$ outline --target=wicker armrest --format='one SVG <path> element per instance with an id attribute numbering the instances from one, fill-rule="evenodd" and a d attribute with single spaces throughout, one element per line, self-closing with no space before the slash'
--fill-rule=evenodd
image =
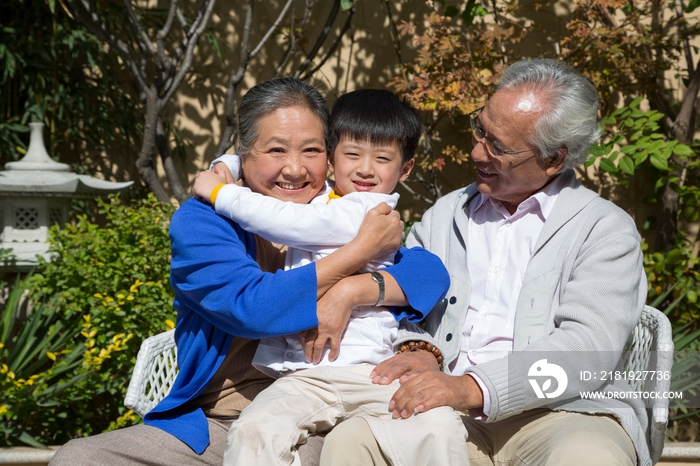
<path id="1" fill-rule="evenodd" d="M 124 402 L 125 406 L 137 412 L 142 418 L 168 394 L 178 373 L 177 360 L 177 349 L 174 338 L 174 329 L 166 332 L 147 338 L 141 345 Z"/>

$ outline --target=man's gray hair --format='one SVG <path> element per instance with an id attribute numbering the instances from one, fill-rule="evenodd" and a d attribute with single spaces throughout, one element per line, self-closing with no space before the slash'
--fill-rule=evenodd
<path id="1" fill-rule="evenodd" d="M 238 130 L 238 138 L 236 146 L 237 153 L 242 156 L 246 156 L 259 135 L 259 122 L 261 118 L 279 109 L 294 107 L 306 108 L 318 117 L 324 126 L 324 145 L 327 145 L 329 138 L 328 127 L 329 109 L 322 95 L 313 87 L 295 78 L 281 78 L 260 83 L 248 90 L 239 103 L 238 114 L 239 119 Z"/>
<path id="2" fill-rule="evenodd" d="M 597 120 L 599 97 L 597 91 L 590 81 L 566 63 L 547 59 L 532 59 L 515 62 L 504 71 L 497 86 L 497 90 L 518 88 L 522 86 L 531 87 L 537 91 L 543 91 L 549 107 L 535 124 L 534 132 L 528 142 L 536 146 L 542 160 L 547 160 L 557 155 L 557 150 L 563 146 L 568 149 L 564 168 L 570 168 L 582 164 L 587 159 L 590 146 L 600 137 L 600 129 Z"/>

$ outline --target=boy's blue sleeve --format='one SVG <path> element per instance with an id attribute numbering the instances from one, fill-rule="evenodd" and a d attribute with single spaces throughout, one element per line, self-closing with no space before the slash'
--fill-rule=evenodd
<path id="1" fill-rule="evenodd" d="M 318 325 L 316 314 L 316 302 L 317 288 L 315 264 L 311 264 L 291 270 L 274 273 L 263 272 L 255 261 L 255 243 L 253 235 L 243 231 L 237 224 L 216 214 L 211 206 L 192 199 L 184 203 L 173 216 L 170 227 L 170 234 L 172 245 L 171 268 L 171 284 L 175 294 L 174 306 L 178 310 L 179 318 L 187 320 L 194 318 L 193 313 L 206 320 L 216 327 L 230 334 L 250 339 L 255 339 L 298 332 Z"/>
<path id="2" fill-rule="evenodd" d="M 399 307 L 392 309 L 398 321 L 404 319 L 413 322 L 417 322 L 423 320 L 438 302 L 445 298 L 450 285 L 449 275 L 440 258 L 425 249 L 419 247 L 407 248 L 403 247 L 395 254 L 395 265 L 384 269 L 397 281 L 407 298 L 409 306 Z"/>

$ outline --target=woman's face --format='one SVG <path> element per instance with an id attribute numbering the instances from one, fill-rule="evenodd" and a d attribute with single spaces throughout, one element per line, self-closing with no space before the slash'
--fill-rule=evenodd
<path id="1" fill-rule="evenodd" d="M 258 138 L 252 145 L 249 154 L 245 154 L 242 159 L 243 176 L 248 187 L 253 191 L 285 201 L 300 203 L 308 203 L 318 192 L 323 185 L 327 174 L 327 160 L 324 136 L 324 127 L 322 121 L 308 109 L 303 107 L 288 107 L 279 109 L 262 117 L 258 123 Z"/>

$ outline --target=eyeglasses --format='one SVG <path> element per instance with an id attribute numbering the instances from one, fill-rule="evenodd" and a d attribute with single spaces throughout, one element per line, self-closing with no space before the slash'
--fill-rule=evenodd
<path id="1" fill-rule="evenodd" d="M 481 107 L 468 114 L 471 129 L 475 138 L 478 142 L 483 143 L 488 152 L 493 155 L 500 157 L 506 155 L 514 155 L 527 152 L 534 151 L 534 148 L 517 151 L 508 151 L 503 149 L 492 139 L 486 136 L 484 129 L 478 126 L 477 121 L 474 115 L 482 110 L 485 107 Z"/>

